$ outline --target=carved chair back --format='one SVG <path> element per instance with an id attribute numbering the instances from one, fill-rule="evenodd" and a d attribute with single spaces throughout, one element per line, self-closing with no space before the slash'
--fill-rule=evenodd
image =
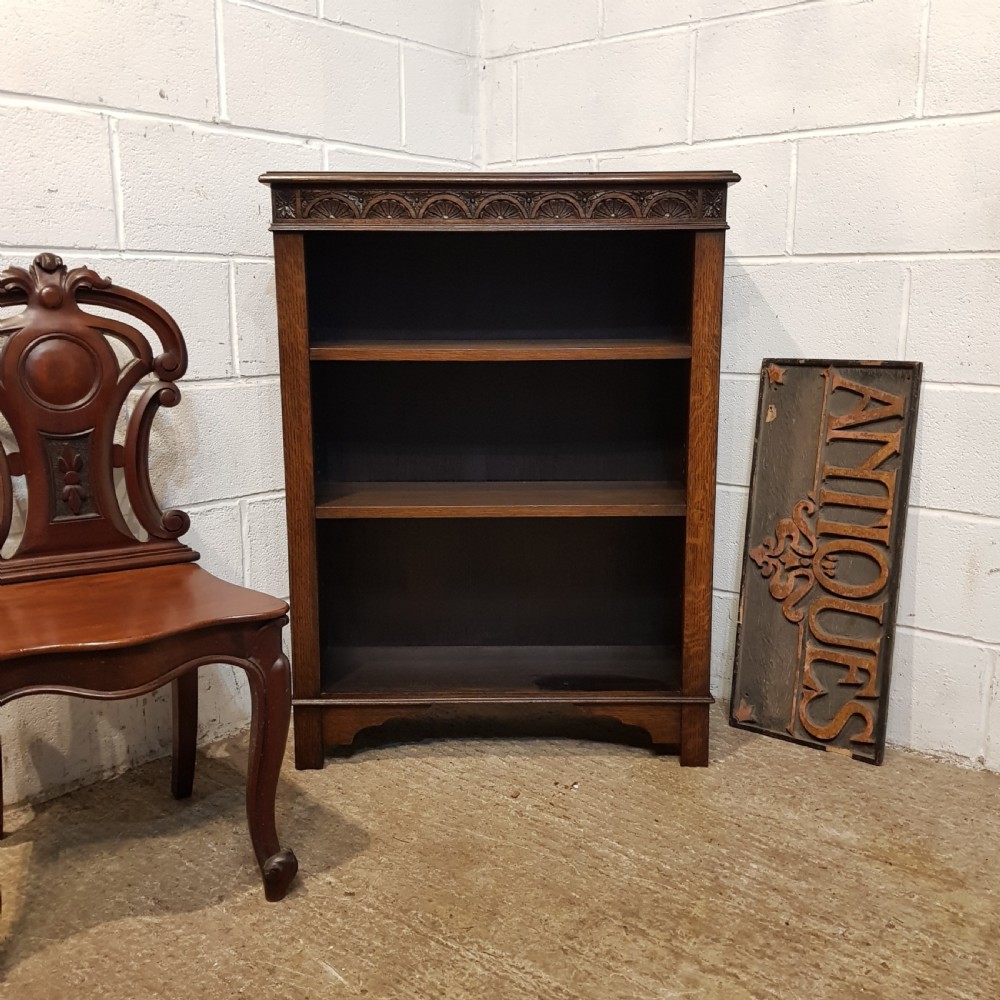
<path id="1" fill-rule="evenodd" d="M 187 370 L 186 346 L 177 324 L 164 310 L 140 294 L 118 287 L 85 266 L 68 270 L 58 256 L 47 253 L 37 256 L 29 269 L 12 267 L 0 273 L 0 307 L 24 306 L 23 310 L 0 319 L 0 409 L 14 442 L 9 454 L 0 441 L 0 547 L 10 536 L 14 507 L 13 477 L 25 479 L 26 507 L 23 532 L 15 551 L 0 561 L 0 584 L 193 560 L 198 554 L 176 540 L 190 527 L 187 515 L 177 510 L 159 511 L 149 479 L 149 433 L 159 406 L 174 407 L 181 398 L 176 382 Z M 149 342 L 134 325 L 81 310 L 83 303 L 134 316 L 154 332 L 163 350 L 155 357 Z M 129 503 L 148 539 L 140 538 L 130 529 L 118 500 L 115 473 L 122 469 Z M 116 428 L 132 390 L 148 375 L 155 376 L 128 415 L 123 444 L 115 441 Z M 126 361 L 121 362 L 111 342 L 125 346 Z"/>

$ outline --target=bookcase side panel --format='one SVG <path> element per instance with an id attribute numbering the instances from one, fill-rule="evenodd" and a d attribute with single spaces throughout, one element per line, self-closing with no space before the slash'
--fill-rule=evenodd
<path id="1" fill-rule="evenodd" d="M 709 695 L 715 498 L 724 250 L 724 232 L 698 232 L 695 237 L 692 318 L 692 351 L 689 407 L 687 489 L 687 511 L 683 627 L 682 684 L 684 695 Z M 708 714 L 706 706 L 685 707 L 682 718 L 682 764 L 707 765 L 708 743 Z"/>
<path id="2" fill-rule="evenodd" d="M 274 233 L 274 240 L 281 388 L 292 631 L 293 694 L 296 698 L 315 697 L 320 693 L 320 663 L 315 536 L 313 449 L 304 236 L 299 233 Z M 320 713 L 296 709 L 294 717 L 296 766 L 300 768 L 319 768 L 324 760 Z"/>

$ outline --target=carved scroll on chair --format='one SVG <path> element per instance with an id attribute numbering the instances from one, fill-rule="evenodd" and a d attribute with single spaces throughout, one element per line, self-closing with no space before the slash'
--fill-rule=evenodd
<path id="1" fill-rule="evenodd" d="M 173 792 L 178 799 L 191 795 L 194 769 L 199 665 L 226 662 L 244 669 L 251 685 L 252 713 L 247 808 L 251 837 L 269 900 L 282 898 L 298 866 L 293 853 L 279 846 L 274 821 L 274 796 L 289 723 L 291 678 L 280 640 L 288 609 L 284 602 L 223 582 L 194 564 L 199 555 L 178 539 L 189 527 L 189 517 L 180 510 L 159 510 L 149 477 L 149 438 L 156 410 L 180 403 L 179 380 L 187 368 L 187 350 L 177 323 L 155 303 L 83 267 L 68 270 L 54 254 L 40 254 L 28 269 L 12 267 L 0 273 L 0 307 L 24 307 L 0 320 L 0 410 L 16 443 L 9 453 L 0 444 L 0 547 L 11 533 L 14 507 L 13 477 L 24 477 L 26 500 L 24 530 L 12 554 L 0 560 L 0 704 L 31 693 L 65 693 L 103 700 L 143 694 L 171 681 L 174 695 Z M 160 341 L 159 355 L 134 325 L 81 309 L 83 304 L 123 313 L 145 324 Z M 132 513 L 149 538 L 140 538 L 129 527 L 116 492 L 115 473 L 121 469 Z M 122 411 L 143 378 L 152 378 L 127 418 L 124 442 L 115 441 Z M 111 344 L 124 346 L 124 364 Z"/>

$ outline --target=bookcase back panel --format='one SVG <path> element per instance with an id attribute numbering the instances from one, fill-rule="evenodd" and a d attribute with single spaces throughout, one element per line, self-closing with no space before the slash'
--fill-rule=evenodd
<path id="1" fill-rule="evenodd" d="M 591 230 L 492 233 L 476 232 L 334 232 L 307 236 L 310 341 L 434 340 L 631 339 L 673 337 L 690 340 L 691 264 L 692 233 L 684 232 Z"/>
<path id="2" fill-rule="evenodd" d="M 326 522 L 317 528 L 322 646 L 642 646 L 670 646 L 679 642 L 684 538 L 683 520 L 660 518 L 588 518 L 568 520 L 499 519 L 491 520 L 365 520 Z"/>
<path id="3" fill-rule="evenodd" d="M 682 480 L 687 421 L 688 364 L 682 361 L 600 362 L 545 362 L 519 364 L 398 362 L 315 362 L 311 368 L 317 479 L 321 482 L 396 481 L 644 480 Z"/>

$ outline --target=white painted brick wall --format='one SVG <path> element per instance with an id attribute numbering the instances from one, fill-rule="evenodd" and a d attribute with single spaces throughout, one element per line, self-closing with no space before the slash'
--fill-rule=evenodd
<path id="1" fill-rule="evenodd" d="M 911 117 L 914 110 L 919 57 L 920 4 L 911 0 L 878 0 L 872 3 L 806 4 L 769 17 L 723 21 L 698 31 L 694 131 L 696 140 L 762 134 Z"/>
<path id="2" fill-rule="evenodd" d="M 213 5 L 202 0 L 172 0 L 168 3 L 123 2 L 116 0 L 39 3 L 35 0 L 4 0 L 2 8 L 6 57 L 0 63 L 0 90 L 45 96 L 78 103 L 203 119 L 215 117 L 218 109 Z"/>
<path id="3" fill-rule="evenodd" d="M 346 0 L 323 0 L 325 17 L 333 21 L 415 41 L 433 47 L 471 55 L 478 54 L 479 3 L 475 0 Z"/>
<path id="4" fill-rule="evenodd" d="M 160 415 L 153 436 L 154 480 L 161 502 L 189 510 L 193 527 L 186 540 L 202 553 L 204 566 L 226 579 L 287 597 L 274 285 L 267 191 L 256 178 L 272 169 L 468 170 L 473 166 L 478 141 L 477 4 L 459 0 L 413 4 L 406 0 L 169 0 L 48 0 L 4 0 L 4 57 L 0 66 L 0 182 L 5 194 L 0 218 L 0 266 L 27 263 L 40 249 L 59 249 L 70 266 L 85 263 L 161 303 L 178 320 L 188 340 L 191 362 L 181 406 Z M 0 712 L 7 802 L 95 779 L 170 750 L 169 696 L 160 694 L 110 705 L 41 696 L 16 703 Z M 246 725 L 250 704 L 241 671 L 222 667 L 201 669 L 200 738 L 219 738 Z"/>
<path id="5" fill-rule="evenodd" d="M 483 18 L 482 160 L 494 169 L 736 169 L 744 180 L 731 190 L 722 365 L 713 690 L 726 695 L 731 674 L 738 584 L 760 360 L 764 355 L 903 358 L 925 361 L 925 379 L 902 579 L 889 734 L 891 742 L 1000 769 L 1000 324 L 1000 6 L 993 0 L 604 0 L 596 27 L 584 2 L 559 21 L 556 4 L 486 2 Z"/>
<path id="6" fill-rule="evenodd" d="M 426 0 L 134 0 L 6 0 L 7 46 L 0 72 L 0 179 L 7 197 L 0 221 L 0 260 L 18 264 L 52 247 L 152 296 L 176 315 L 187 334 L 193 361 L 182 407 L 162 414 L 154 441 L 155 478 L 164 503 L 186 505 L 192 516 L 191 541 L 219 575 L 286 596 L 276 347 L 267 194 L 255 178 L 267 169 L 737 169 L 745 178 L 732 192 L 721 401 L 719 529 L 712 670 L 714 691 L 725 692 L 730 672 L 759 360 L 765 354 L 907 357 L 926 361 L 926 379 L 901 596 L 890 736 L 896 743 L 1000 767 L 1000 638 L 995 625 L 1000 574 L 1000 435 L 1000 220 L 995 165 L 1000 159 L 1000 10 L 994 0 L 631 0 Z M 168 700 L 156 695 L 134 702 L 104 705 L 50 698 L 29 699 L 0 712 L 8 801 L 92 779 L 168 751 Z M 238 670 L 202 670 L 201 735 L 213 739 L 246 724 L 247 698 Z"/>
<path id="7" fill-rule="evenodd" d="M 988 164 L 1000 161 L 1000 116 L 942 122 L 875 132 L 816 136 L 799 142 L 794 248 L 797 253 L 866 253 L 996 251 L 1000 246 L 1000 188 Z"/>
<path id="8" fill-rule="evenodd" d="M 517 64 L 517 116 L 514 122 L 517 156 L 526 159 L 587 151 L 607 145 L 613 148 L 661 144 L 684 139 L 687 127 L 687 91 L 673 85 L 673 72 L 686 76 L 689 51 L 687 38 L 671 35 L 656 38 L 556 50 L 541 54 L 527 54 Z"/>
<path id="9" fill-rule="evenodd" d="M 265 10 L 229 4 L 224 7 L 226 101 L 231 122 L 272 131 L 347 140 L 377 146 L 399 146 L 401 129 L 399 42 L 367 36 L 312 18 L 276 17 Z"/>
<path id="10" fill-rule="evenodd" d="M 600 21 L 600 0 L 484 0 L 482 10 L 482 52 L 488 57 L 567 44 L 595 38 L 598 34 Z"/>
<path id="11" fill-rule="evenodd" d="M 436 50 L 414 48 L 403 52 L 403 87 L 407 99 L 404 126 L 404 137 L 406 148 L 418 153 L 467 161 L 474 157 L 475 132 L 468 127 L 477 110 L 478 88 L 474 62 L 466 57 Z"/>

